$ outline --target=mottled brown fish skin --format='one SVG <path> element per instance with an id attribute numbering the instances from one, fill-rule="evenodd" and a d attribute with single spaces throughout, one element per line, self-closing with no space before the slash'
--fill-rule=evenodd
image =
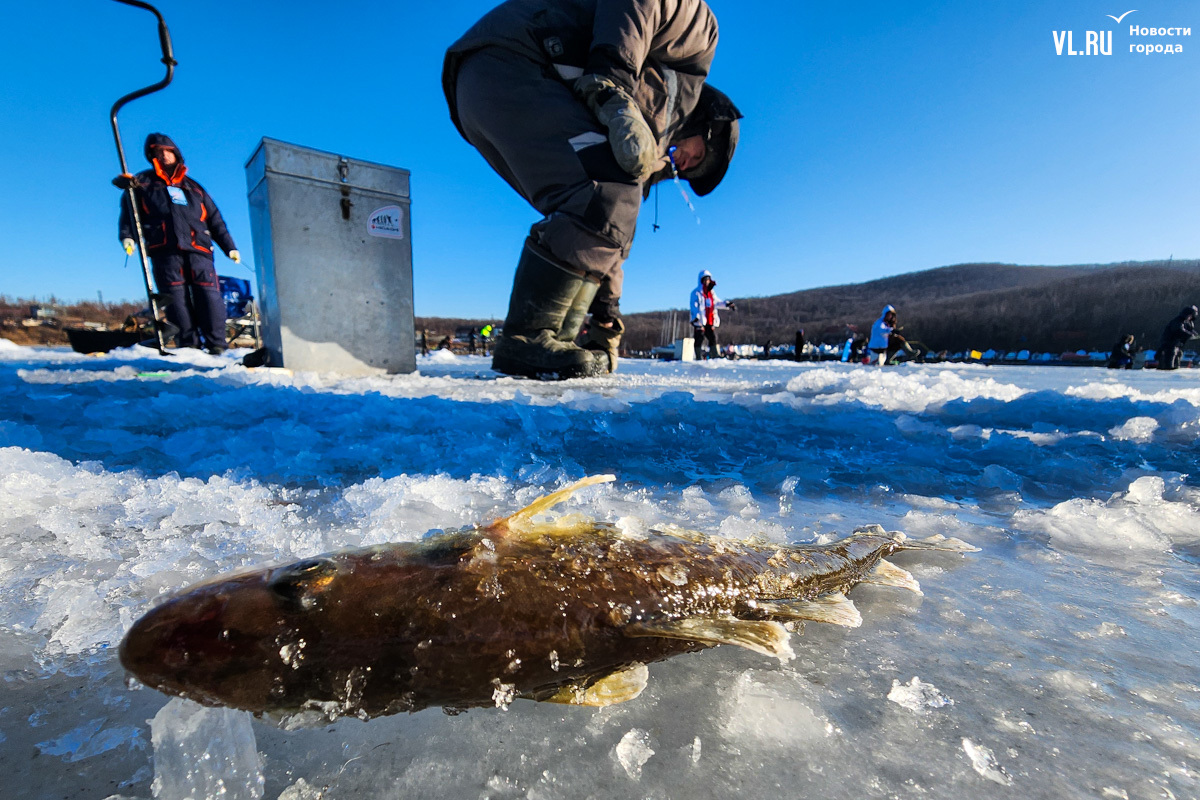
<path id="1" fill-rule="evenodd" d="M 900 544 L 890 536 L 861 534 L 824 546 L 780 546 L 656 532 L 644 538 L 625 537 L 610 527 L 599 525 L 581 533 L 507 534 L 493 525 L 419 541 L 346 551 L 193 587 L 151 610 L 132 627 L 120 646 L 120 662 L 144 684 L 209 705 L 223 705 L 258 713 L 289 713 L 322 702 L 330 715 L 351 714 L 364 718 L 437 706 L 453 709 L 502 704 L 516 697 L 544 699 L 567 685 L 584 685 L 631 664 L 652 662 L 707 646 L 677 639 L 627 636 L 626 626 L 699 617 L 770 619 L 757 604 L 768 600 L 813 598 L 852 587 Z"/>

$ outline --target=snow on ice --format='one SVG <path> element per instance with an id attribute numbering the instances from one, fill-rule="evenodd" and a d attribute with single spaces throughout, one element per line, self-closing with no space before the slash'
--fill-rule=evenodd
<path id="1" fill-rule="evenodd" d="M 537 798 L 800 797 L 1200 797 L 1200 692 L 1194 662 L 1200 647 L 1200 447 L 1200 370 L 1168 373 L 1044 367 L 910 366 L 884 369 L 782 362 L 624 363 L 609 379 L 546 384 L 495 377 L 484 359 L 439 352 L 420 360 L 417 375 L 355 379 L 244 370 L 233 355 L 180 354 L 167 360 L 135 349 L 97 357 L 0 343 L 0 655 L 4 678 L 0 718 L 0 762 L 24 796 L 318 798 Z M 776 541 L 826 541 L 868 522 L 917 536 L 954 535 L 984 549 L 971 557 L 907 553 L 896 558 L 921 581 L 925 597 L 868 585 L 855 591 L 862 628 L 805 625 L 792 640 L 798 657 L 784 665 L 735 648 L 720 648 L 651 665 L 648 688 L 636 701 L 603 709 L 571 709 L 519 700 L 449 718 L 437 710 L 290 732 L 125 685 L 114 647 L 135 618 L 168 592 L 244 566 L 297 559 L 348 546 L 404 540 L 502 515 L 575 478 L 609 471 L 619 480 L 576 496 L 569 508 L 636 532 L 661 524 Z"/>

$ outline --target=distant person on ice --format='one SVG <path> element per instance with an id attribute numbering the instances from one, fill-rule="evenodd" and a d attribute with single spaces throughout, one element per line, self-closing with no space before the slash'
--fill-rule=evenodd
<path id="1" fill-rule="evenodd" d="M 533 225 L 518 262 L 503 332 L 493 346 L 493 368 L 506 374 L 563 378 L 600 375 L 614 371 L 624 326 L 619 312 L 624 260 L 629 256 L 639 209 L 650 185 L 672 176 L 672 163 L 698 196 L 708 194 L 722 181 L 737 144 L 740 113 L 725 95 L 705 84 L 718 39 L 717 21 L 703 0 L 509 0 L 491 11 L 447 50 L 442 81 L 453 122 L 464 137 L 510 185 L 545 217 Z M 582 349 L 574 343 L 588 313 L 592 316 Z"/>
<path id="2" fill-rule="evenodd" d="M 1108 369 L 1132 369 L 1133 365 L 1133 351 L 1135 338 L 1133 334 L 1127 334 L 1119 341 L 1114 346 L 1107 363 Z"/>
<path id="3" fill-rule="evenodd" d="M 1181 360 L 1183 347 L 1189 340 L 1197 336 L 1195 325 L 1198 311 L 1197 306 L 1193 305 L 1183 309 L 1165 328 L 1162 337 L 1157 355 L 1157 364 L 1159 370 L 1173 370 L 1178 368 Z"/>
<path id="4" fill-rule="evenodd" d="M 165 309 L 167 320 L 179 329 L 176 339 L 178 346 L 197 348 L 204 344 L 210 353 L 219 354 L 226 349 L 226 310 L 212 256 L 214 242 L 236 263 L 240 263 L 240 255 L 215 203 L 198 182 L 188 177 L 182 154 L 170 138 L 160 133 L 151 133 L 146 140 L 143 153 L 153 167 L 133 177 L 145 244 L 158 291 L 171 297 Z M 122 197 L 118 234 L 127 255 L 132 255 L 136 245 L 136 234 L 127 194 Z"/>
<path id="5" fill-rule="evenodd" d="M 899 332 L 897 324 L 897 315 L 893 306 L 887 305 L 872 326 L 868 349 L 872 356 L 874 361 L 880 365 L 891 363 L 896 354 L 902 349 L 911 354 L 913 349 Z"/>
<path id="6" fill-rule="evenodd" d="M 706 339 L 708 344 L 707 359 L 717 358 L 717 340 L 715 330 L 720 324 L 719 309 L 735 310 L 735 303 L 722 300 L 713 292 L 716 282 L 709 271 L 704 270 L 699 273 L 697 288 L 691 293 L 690 304 L 691 321 L 694 329 L 694 347 L 695 357 L 699 360 L 702 344 Z"/>

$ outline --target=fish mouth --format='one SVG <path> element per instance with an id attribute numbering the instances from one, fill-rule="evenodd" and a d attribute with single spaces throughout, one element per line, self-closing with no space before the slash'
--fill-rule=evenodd
<path id="1" fill-rule="evenodd" d="M 229 586 L 208 588 L 173 597 L 149 611 L 135 622 L 119 644 L 118 657 L 125 670 L 143 685 L 207 705 L 225 705 L 252 710 L 261 708 L 267 701 L 270 686 L 280 670 L 278 654 L 264 649 L 263 641 L 271 641 L 270 631 L 280 620 L 276 604 L 265 592 L 243 584 L 239 592 L 229 591 Z"/>
<path id="2" fill-rule="evenodd" d="M 219 619 L 223 605 L 215 598 L 208 598 L 198 614 L 181 615 L 178 598 L 166 602 L 151 610 L 133 624 L 119 645 L 119 659 L 123 667 L 141 683 L 165 691 L 178 694 L 184 688 L 180 679 L 186 676 L 209 648 L 197 646 L 202 642 L 220 642 Z"/>

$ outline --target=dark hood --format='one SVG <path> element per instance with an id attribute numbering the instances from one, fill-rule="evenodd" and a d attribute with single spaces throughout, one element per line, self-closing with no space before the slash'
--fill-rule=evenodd
<path id="1" fill-rule="evenodd" d="M 739 120 L 744 116 L 725 93 L 706 83 L 702 88 L 697 106 L 678 136 L 680 140 L 695 135 L 703 136 L 706 144 L 706 156 L 699 165 L 679 174 L 686 180 L 698 196 L 707 195 L 720 183 L 726 173 L 737 146 L 739 135 Z"/>
<path id="2" fill-rule="evenodd" d="M 168 148 L 174 151 L 180 165 L 184 164 L 184 159 L 182 153 L 172 139 L 166 135 L 161 133 L 152 133 L 147 136 L 144 146 L 144 156 L 148 162 L 153 163 L 153 157 L 151 151 L 151 147 L 161 147 Z"/>

